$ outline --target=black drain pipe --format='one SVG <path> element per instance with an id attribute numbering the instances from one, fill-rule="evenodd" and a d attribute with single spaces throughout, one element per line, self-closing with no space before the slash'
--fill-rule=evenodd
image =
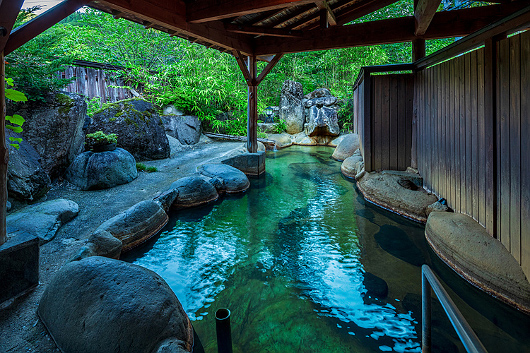
<path id="1" fill-rule="evenodd" d="M 231 336 L 230 315 L 230 311 L 227 309 L 218 309 L 216 312 L 216 329 L 217 337 L 218 353 L 232 353 L 232 341 Z"/>

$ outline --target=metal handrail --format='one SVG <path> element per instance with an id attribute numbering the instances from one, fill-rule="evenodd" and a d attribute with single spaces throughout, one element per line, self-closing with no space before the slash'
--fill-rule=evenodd
<path id="1" fill-rule="evenodd" d="M 487 353 L 487 351 L 473 330 L 458 309 L 428 265 L 422 265 L 422 353 L 431 353 L 431 289 L 433 290 L 457 333 L 466 351 L 470 353 Z"/>

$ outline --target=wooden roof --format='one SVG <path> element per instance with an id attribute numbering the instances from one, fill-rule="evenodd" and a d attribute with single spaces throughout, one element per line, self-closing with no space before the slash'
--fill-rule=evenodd
<path id="1" fill-rule="evenodd" d="M 437 11 L 442 0 L 416 0 L 414 16 L 403 17 L 363 23 L 349 24 L 353 21 L 396 2 L 398 0 L 92 0 L 65 0 L 55 10 L 27 25 L 25 30 L 14 31 L 5 51 L 10 52 L 46 28 L 81 6 L 86 5 L 111 14 L 116 18 L 123 18 L 142 24 L 147 28 L 153 28 L 223 51 L 231 52 L 238 51 L 246 55 L 255 55 L 262 58 L 278 53 L 298 52 L 410 41 L 417 39 L 431 39 L 449 37 L 465 36 L 516 12 L 528 5 L 528 0 L 491 0 L 493 5 L 450 11 Z"/>
<path id="2" fill-rule="evenodd" d="M 469 9 L 436 12 L 441 0 L 418 0 L 414 16 L 350 25 L 346 24 L 397 1 L 395 0 L 250 0 L 246 1 L 226 0 L 97 0 L 89 3 L 91 7 L 113 14 L 117 18 L 125 18 L 169 33 L 223 51 L 238 50 L 245 54 L 268 55 L 280 52 L 286 53 L 386 43 L 410 41 L 416 38 L 432 39 L 446 37 L 465 36 L 528 5 L 527 1 L 496 0 L 499 4 Z"/>

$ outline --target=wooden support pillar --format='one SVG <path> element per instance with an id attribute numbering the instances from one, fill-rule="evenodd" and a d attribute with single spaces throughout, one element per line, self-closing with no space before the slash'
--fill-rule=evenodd
<path id="1" fill-rule="evenodd" d="M 8 152 L 5 140 L 5 118 L 6 114 L 5 99 L 5 65 L 4 54 L 2 50 L 0 53 L 0 245 L 4 244 L 7 240 L 6 235 L 7 191 L 7 176 L 8 156 Z"/>
<path id="2" fill-rule="evenodd" d="M 248 95 L 247 118 L 247 150 L 251 153 L 257 153 L 257 120 L 258 116 L 257 109 L 257 89 L 258 85 L 257 78 L 257 65 L 256 56 L 252 55 L 247 58 L 247 65 L 249 73 L 250 79 L 248 86 Z"/>
<path id="3" fill-rule="evenodd" d="M 412 61 L 414 62 L 426 56 L 426 46 L 425 39 L 419 38 L 417 38 L 412 41 Z"/>
<path id="4" fill-rule="evenodd" d="M 266 76 L 283 56 L 283 53 L 276 54 L 260 74 L 258 77 L 257 72 L 257 59 L 254 55 L 247 57 L 247 64 L 246 66 L 243 60 L 243 55 L 238 51 L 234 49 L 233 54 L 244 76 L 248 86 L 247 124 L 247 148 L 250 153 L 257 153 L 257 120 L 258 116 L 257 109 L 257 89 L 259 85 Z"/>
<path id="5" fill-rule="evenodd" d="M 324 8 L 319 11 L 320 19 L 320 27 L 321 29 L 325 29 L 329 27 L 328 16 L 328 11 Z"/>
<path id="6" fill-rule="evenodd" d="M 364 73 L 364 132 L 363 137 L 364 159 L 365 168 L 366 172 L 373 172 L 372 154 L 372 118 L 371 114 L 372 96 L 372 86 L 371 73 L 369 70 L 365 70 Z"/>

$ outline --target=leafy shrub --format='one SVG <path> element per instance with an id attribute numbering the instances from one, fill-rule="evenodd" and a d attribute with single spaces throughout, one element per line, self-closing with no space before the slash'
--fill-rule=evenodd
<path id="1" fill-rule="evenodd" d="M 22 126 L 25 120 L 22 116 L 15 114 L 14 115 L 5 117 L 6 122 L 8 122 L 11 124 L 6 124 L 5 127 L 17 133 L 21 133 L 23 131 Z M 5 97 L 9 100 L 16 102 L 23 102 L 27 101 L 27 97 L 23 93 L 13 89 L 7 88 L 5 90 Z M 9 137 L 10 145 L 18 150 L 20 146 L 19 145 L 23 140 L 22 138 L 14 137 Z M 14 81 L 10 78 L 5 78 L 6 86 L 14 86 Z"/>
<path id="2" fill-rule="evenodd" d="M 145 164 L 141 163 L 136 163 L 136 167 L 137 171 L 142 172 L 142 171 L 150 173 L 153 172 L 157 172 L 158 170 L 157 168 L 153 166 L 147 167 Z"/>
<path id="3" fill-rule="evenodd" d="M 91 145 L 100 144 L 116 144 L 117 142 L 117 135 L 115 134 L 106 134 L 101 131 L 100 131 L 95 132 L 90 134 L 87 134 L 86 137 L 87 144 Z"/>
<path id="4" fill-rule="evenodd" d="M 281 119 L 278 119 L 278 122 L 277 122 L 275 127 L 278 134 L 280 134 L 286 131 L 287 126 L 286 125 L 285 120 Z"/>

